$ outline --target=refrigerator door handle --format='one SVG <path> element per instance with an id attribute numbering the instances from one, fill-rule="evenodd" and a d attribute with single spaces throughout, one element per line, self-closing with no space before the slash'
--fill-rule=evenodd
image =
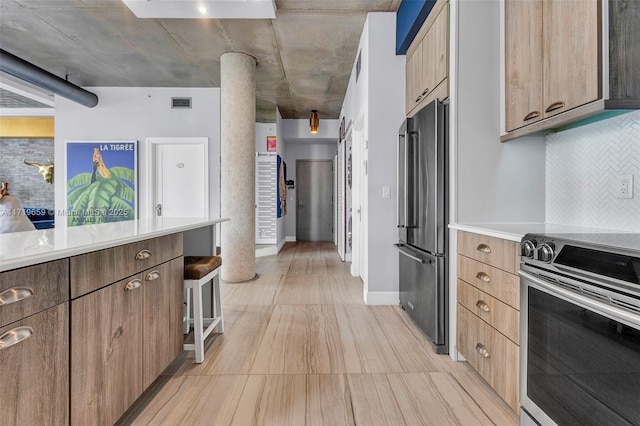
<path id="1" fill-rule="evenodd" d="M 406 228 L 416 228 L 417 207 L 418 208 L 416 196 L 418 190 L 417 181 L 418 177 L 417 174 L 418 170 L 417 163 L 417 140 L 418 136 L 417 132 L 409 131 L 407 134 L 407 138 L 405 146 L 405 172 L 404 176 L 405 182 L 405 224 Z"/>
<path id="2" fill-rule="evenodd" d="M 397 191 L 398 193 L 397 228 L 405 228 L 407 225 L 407 208 L 408 210 L 407 199 L 407 155 L 406 134 L 399 134 L 398 139 L 398 155 L 397 160 L 398 174 L 399 178 L 397 183 L 398 187 Z"/>
<path id="3" fill-rule="evenodd" d="M 422 264 L 429 264 L 433 262 L 429 259 L 422 259 L 412 255 L 401 249 L 406 245 L 400 244 L 394 244 L 394 247 L 396 247 L 400 253 L 415 261 L 416 261 Z"/>

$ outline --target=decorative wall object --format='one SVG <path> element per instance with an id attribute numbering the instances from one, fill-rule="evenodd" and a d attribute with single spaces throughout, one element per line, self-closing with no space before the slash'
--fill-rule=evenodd
<path id="1" fill-rule="evenodd" d="M 67 142 L 66 157 L 67 172 L 66 177 L 67 181 L 66 200 L 67 226 L 74 226 L 133 220 L 137 217 L 137 141 L 77 142 Z"/>
<path id="2" fill-rule="evenodd" d="M 277 218 L 287 215 L 287 208 L 286 204 L 287 200 L 286 169 L 286 164 L 278 154 L 277 159 Z"/>
<path id="3" fill-rule="evenodd" d="M 636 232 L 640 232 L 640 112 L 633 112 L 581 127 L 549 135 L 546 139 L 546 222 Z M 633 197 L 629 199 L 615 198 L 615 180 L 621 176 L 634 174 Z"/>
<path id="4" fill-rule="evenodd" d="M 28 165 L 38 168 L 38 172 L 42 175 L 44 182 L 48 184 L 52 184 L 54 176 L 54 164 L 51 159 L 47 159 L 49 164 L 41 164 L 34 162 L 30 162 L 26 161 L 26 158 L 23 158 L 23 164 Z"/>
<path id="5" fill-rule="evenodd" d="M 1 142 L 0 167 L 0 182 L 10 182 L 12 194 L 18 196 L 25 208 L 35 208 L 49 210 L 53 213 L 55 207 L 54 198 L 54 185 L 48 185 L 37 171 L 26 166 L 23 162 L 23 158 L 32 159 L 39 159 L 54 158 L 54 138 L 35 139 L 27 138 L 3 138 Z"/>
<path id="6" fill-rule="evenodd" d="M 276 136 L 267 136 L 267 152 L 276 152 Z"/>

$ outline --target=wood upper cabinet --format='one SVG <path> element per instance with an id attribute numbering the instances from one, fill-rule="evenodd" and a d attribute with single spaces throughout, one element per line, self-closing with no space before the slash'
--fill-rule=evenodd
<path id="1" fill-rule="evenodd" d="M 600 0 L 505 0 L 505 128 L 508 132 L 592 102 L 602 97 L 600 42 Z"/>
<path id="2" fill-rule="evenodd" d="M 600 0 L 543 0 L 544 72 L 544 118 L 552 116 L 596 100 L 601 96 L 600 86 L 599 25 L 600 25 L 599 12 Z"/>
<path id="3" fill-rule="evenodd" d="M 505 5 L 505 116 L 506 130 L 510 131 L 542 119 L 543 91 L 542 83 L 543 67 L 542 13 L 543 9 L 541 0 L 506 0 Z"/>
<path id="4" fill-rule="evenodd" d="M 449 36 L 449 2 L 439 0 L 433 8 L 408 50 L 406 60 L 406 115 L 411 115 L 419 110 L 427 103 L 436 98 L 443 99 L 448 97 Z"/>
<path id="5" fill-rule="evenodd" d="M 407 112 L 411 111 L 421 99 L 421 95 L 423 83 L 422 73 L 423 59 L 423 51 L 421 48 L 417 48 L 410 56 L 407 56 L 406 71 L 406 106 Z"/>

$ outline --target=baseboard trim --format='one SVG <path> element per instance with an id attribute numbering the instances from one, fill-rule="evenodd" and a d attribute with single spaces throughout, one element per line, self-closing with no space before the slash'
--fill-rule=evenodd
<path id="1" fill-rule="evenodd" d="M 285 244 L 287 242 L 286 238 L 282 240 L 281 240 L 279 244 L 277 246 L 277 251 L 279 254 L 279 252 Z"/>
<path id="2" fill-rule="evenodd" d="M 261 257 L 273 255 L 277 255 L 279 250 L 277 246 L 275 245 L 269 245 L 269 246 L 257 248 L 256 249 L 255 253 L 256 257 Z"/>
<path id="3" fill-rule="evenodd" d="M 384 291 L 382 292 L 366 292 L 364 295 L 366 305 L 399 305 L 399 292 L 395 291 Z"/>
<path id="4" fill-rule="evenodd" d="M 295 242 L 297 241 L 296 236 L 286 236 L 285 241 L 286 242 Z"/>

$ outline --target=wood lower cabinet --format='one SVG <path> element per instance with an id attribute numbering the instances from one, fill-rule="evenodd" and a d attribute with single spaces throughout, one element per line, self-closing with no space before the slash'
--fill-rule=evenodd
<path id="1" fill-rule="evenodd" d="M 520 257 L 517 242 L 466 232 L 458 232 L 457 315 L 457 350 L 466 358 L 469 363 L 487 382 L 515 411 L 519 413 L 519 353 L 520 303 L 519 278 L 516 274 Z"/>
<path id="2" fill-rule="evenodd" d="M 71 330 L 71 395 L 72 399 L 71 425 L 114 424 L 143 392 L 182 351 L 183 258 L 179 257 L 72 301 L 71 306 L 72 319 Z"/>
<path id="3" fill-rule="evenodd" d="M 65 425 L 69 423 L 69 303 L 63 303 L 21 320 L 0 328 L 0 338 L 3 342 L 3 347 L 0 351 L 0 400 L 3 406 L 0 423 L 7 425 Z"/>
<path id="4" fill-rule="evenodd" d="M 182 312 L 183 308 L 183 258 L 181 257 L 143 272 L 144 315 L 143 319 L 144 323 L 142 352 L 143 366 L 143 387 L 147 388 L 160 374 L 183 350 Z"/>
<path id="5" fill-rule="evenodd" d="M 71 401 L 71 425 L 112 425 L 142 393 L 143 360 L 142 355 L 143 329 L 143 286 L 140 276 L 134 276 L 84 296 L 71 302 Z"/>
<path id="6" fill-rule="evenodd" d="M 465 331 L 459 333 L 457 343 L 458 349 L 465 357 L 469 363 L 505 401 L 514 411 L 519 412 L 519 346 L 497 331 L 459 303 L 457 309 L 457 318 L 458 328 Z"/>

